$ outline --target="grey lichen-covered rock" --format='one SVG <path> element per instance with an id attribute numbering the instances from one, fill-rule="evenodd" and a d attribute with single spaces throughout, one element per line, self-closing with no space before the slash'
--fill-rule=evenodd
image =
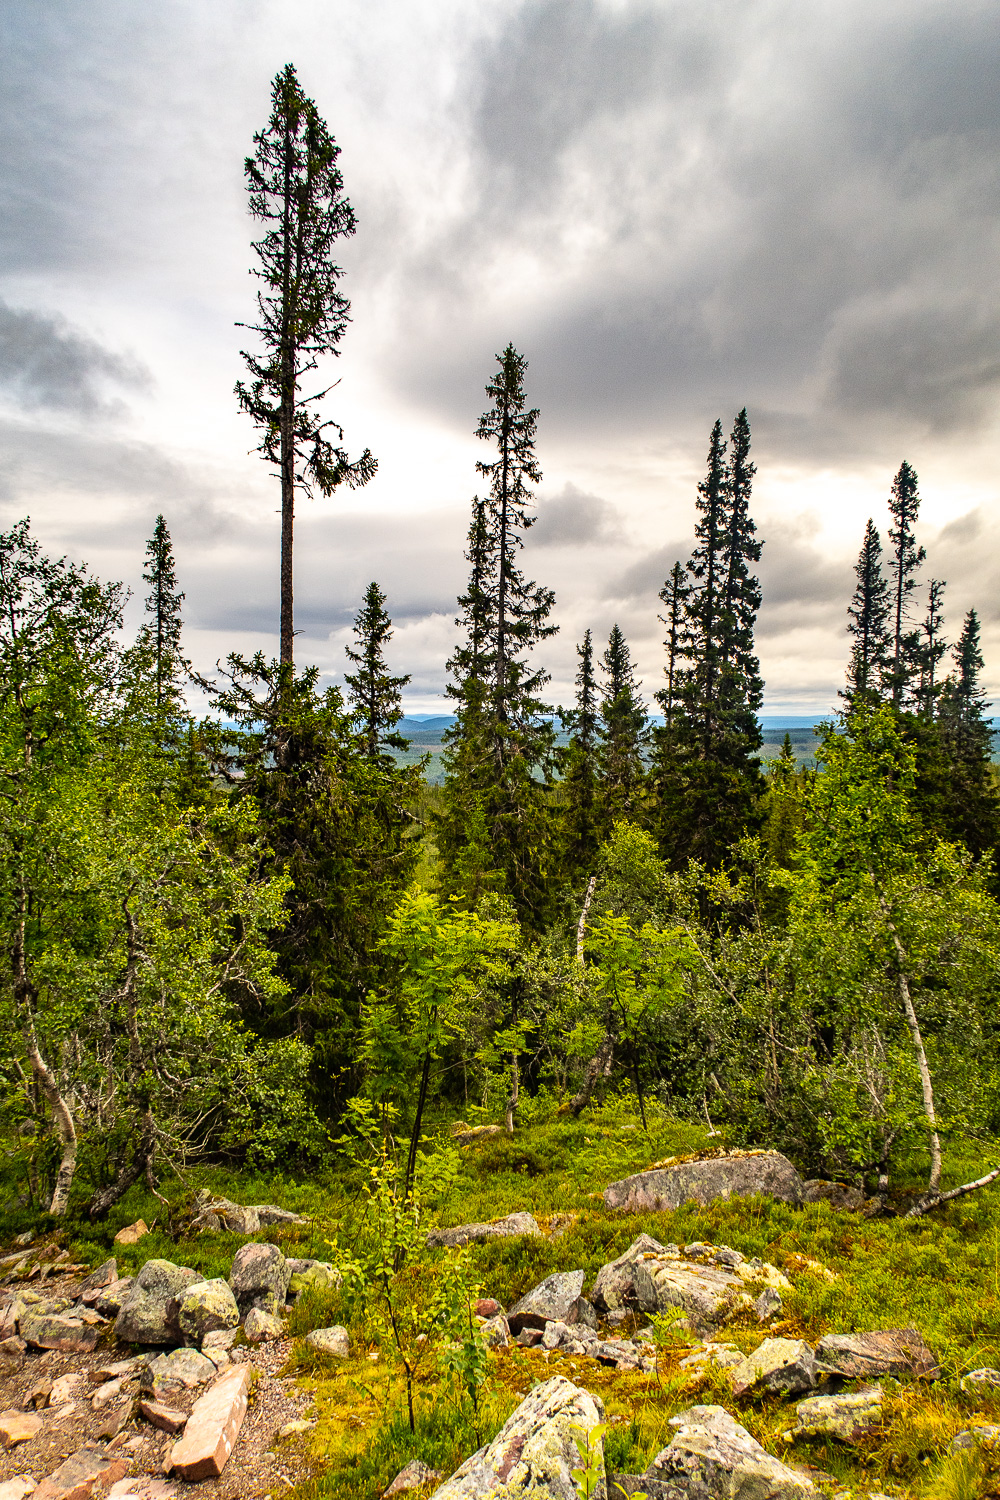
<path id="1" fill-rule="evenodd" d="M 394 1496 L 416 1488 L 423 1488 L 442 1477 L 440 1471 L 431 1469 L 419 1459 L 413 1459 L 403 1468 L 384 1492 L 382 1500 L 390 1500 Z"/>
<path id="2" fill-rule="evenodd" d="M 511 1332 L 516 1335 L 523 1327 L 541 1329 L 550 1321 L 568 1322 L 581 1296 L 585 1273 L 582 1269 L 568 1272 L 558 1272 L 551 1275 L 530 1291 L 511 1308 L 507 1316 Z"/>
<path id="3" fill-rule="evenodd" d="M 575 1439 L 588 1433 L 605 1419 L 603 1406 L 599 1399 L 560 1376 L 535 1387 L 515 1411 L 494 1440 L 467 1460 L 435 1493 L 436 1500 L 530 1500 L 578 1500 L 571 1472 L 581 1462 Z M 593 1445 L 600 1454 L 601 1477 L 592 1500 L 608 1500 L 603 1471 L 603 1447 Z"/>
<path id="4" fill-rule="evenodd" d="M 811 1348 L 802 1340 L 772 1338 L 764 1340 L 760 1346 L 731 1371 L 732 1388 L 736 1395 L 743 1395 L 747 1390 L 784 1392 L 794 1394 L 815 1388 L 817 1381 L 816 1358 Z"/>
<path id="5" fill-rule="evenodd" d="M 164 1389 L 171 1386 L 193 1389 L 214 1379 L 217 1372 L 214 1362 L 194 1348 L 185 1347 L 152 1358 L 141 1373 L 141 1386 L 144 1391 Z"/>
<path id="6" fill-rule="evenodd" d="M 703 1374 L 711 1363 L 725 1369 L 732 1369 L 742 1364 L 744 1357 L 734 1344 L 709 1342 L 699 1349 L 681 1359 L 677 1368 L 689 1371 L 694 1375 Z"/>
<path id="7" fill-rule="evenodd" d="M 239 1311 L 234 1294 L 226 1281 L 217 1279 L 196 1281 L 186 1288 L 180 1300 L 178 1318 L 181 1331 L 187 1341 L 192 1344 L 200 1344 L 205 1334 L 213 1331 L 237 1328 L 239 1321 Z"/>
<path id="8" fill-rule="evenodd" d="M 940 1373 L 937 1363 L 916 1329 L 910 1328 L 840 1335 L 825 1335 L 817 1347 L 816 1354 L 822 1366 L 849 1379 L 871 1379 L 879 1376 L 910 1373 L 926 1379 L 937 1379 Z"/>
<path id="9" fill-rule="evenodd" d="M 488 1223 L 473 1223 L 432 1231 L 427 1237 L 426 1248 L 452 1248 L 466 1245 L 471 1242 L 481 1242 L 496 1238 L 516 1237 L 522 1235 L 541 1236 L 541 1229 L 529 1212 L 515 1212 L 501 1219 Z"/>
<path id="10" fill-rule="evenodd" d="M 510 1330 L 505 1316 L 499 1314 L 483 1322 L 479 1330 L 479 1335 L 487 1346 L 491 1348 L 507 1347 L 510 1343 Z"/>
<path id="11" fill-rule="evenodd" d="M 313 1349 L 322 1354 L 337 1358 L 348 1358 L 350 1353 L 349 1336 L 346 1328 L 337 1325 L 327 1328 L 313 1330 L 307 1334 L 306 1341 Z"/>
<path id="12" fill-rule="evenodd" d="M 878 1384 L 855 1392 L 810 1397 L 797 1403 L 794 1436 L 831 1436 L 845 1443 L 852 1443 L 881 1423 L 883 1414 L 882 1391 Z"/>
<path id="13" fill-rule="evenodd" d="M 277 1315 L 285 1302 L 290 1276 L 284 1256 L 277 1246 L 266 1243 L 251 1243 L 242 1247 L 233 1259 L 229 1284 L 235 1296 L 241 1315 L 245 1316 L 251 1307 L 257 1307 Z"/>
<path id="14" fill-rule="evenodd" d="M 293 1268 L 293 1262 L 286 1262 L 290 1269 L 288 1288 L 288 1294 L 296 1296 L 307 1290 L 325 1290 L 338 1288 L 342 1283 L 342 1275 L 329 1263 L 315 1261 L 304 1265 L 301 1269 Z"/>
<path id="15" fill-rule="evenodd" d="M 772 1287 L 766 1286 L 754 1303 L 754 1310 L 759 1322 L 764 1323 L 783 1309 L 783 1301 L 779 1292 Z"/>
<path id="16" fill-rule="evenodd" d="M 94 1308 L 100 1315 L 111 1318 L 116 1318 L 134 1284 L 135 1278 L 131 1276 L 126 1276 L 118 1279 L 99 1291 L 92 1304 Z"/>
<path id="17" fill-rule="evenodd" d="M 817 1179 L 811 1179 L 803 1182 L 803 1201 L 808 1203 L 827 1202 L 831 1208 L 842 1211 L 859 1212 L 864 1208 L 865 1200 L 863 1192 L 849 1185 Z"/>
<path id="18" fill-rule="evenodd" d="M 750 1299 L 744 1289 L 744 1279 L 735 1271 L 715 1265 L 684 1262 L 680 1256 L 648 1255 L 636 1261 L 633 1274 L 638 1305 L 646 1313 L 666 1312 L 671 1309 L 682 1309 L 695 1329 L 708 1330 L 723 1320 L 740 1301 L 749 1303 Z"/>
<path id="19" fill-rule="evenodd" d="M 183 1294 L 191 1284 L 202 1279 L 190 1268 L 176 1265 L 166 1260 L 154 1259 L 144 1264 L 124 1298 L 115 1322 L 115 1335 L 124 1342 L 155 1344 L 179 1344 L 183 1338 L 179 1322 L 179 1306 Z"/>
<path id="20" fill-rule="evenodd" d="M 947 1450 L 949 1456 L 970 1450 L 980 1445 L 995 1451 L 1000 1445 L 1000 1426 L 984 1424 L 962 1432 L 952 1439 Z"/>
<path id="21" fill-rule="evenodd" d="M 196 1216 L 193 1221 L 192 1228 L 204 1231 L 250 1234 L 258 1232 L 261 1227 L 280 1223 L 303 1224 L 308 1221 L 304 1218 L 274 1205 L 239 1205 L 225 1198 L 214 1197 L 209 1190 L 202 1190 L 196 1197 Z"/>
<path id="22" fill-rule="evenodd" d="M 250 1344 L 279 1339 L 284 1335 L 284 1325 L 281 1319 L 274 1314 L 261 1308 L 253 1307 L 247 1312 L 244 1322 L 244 1334 Z"/>
<path id="23" fill-rule="evenodd" d="M 80 1354 L 90 1353 L 96 1346 L 98 1339 L 98 1330 L 64 1314 L 39 1311 L 35 1308 L 30 1308 L 20 1317 L 18 1326 L 21 1338 L 30 1346 L 41 1349 Z"/>
<path id="24" fill-rule="evenodd" d="M 970 1372 L 960 1380 L 960 1389 L 964 1392 L 975 1392 L 979 1390 L 1000 1388 L 1000 1371 L 988 1367 L 984 1367 Z"/>
<path id="25" fill-rule="evenodd" d="M 592 1296 L 593 1303 L 603 1311 L 608 1312 L 634 1305 L 637 1300 L 634 1283 L 634 1270 L 636 1262 L 646 1253 L 667 1254 L 669 1249 L 647 1234 L 639 1235 L 621 1256 L 601 1268 L 595 1281 Z M 671 1246 L 670 1250 L 677 1253 L 677 1246 Z"/>
<path id="26" fill-rule="evenodd" d="M 803 1181 L 790 1161 L 777 1151 L 736 1152 L 721 1156 L 666 1165 L 611 1184 L 604 1190 L 603 1199 L 609 1208 L 632 1212 L 676 1210 L 690 1200 L 704 1207 L 717 1199 L 761 1194 L 797 1205 L 802 1201 Z"/>
<path id="27" fill-rule="evenodd" d="M 113 1257 L 108 1259 L 87 1276 L 81 1283 L 78 1290 L 81 1297 L 88 1293 L 105 1289 L 118 1279 L 117 1260 Z"/>
<path id="28" fill-rule="evenodd" d="M 808 1480 L 767 1453 L 721 1406 L 694 1406 L 671 1419 L 670 1425 L 678 1429 L 670 1444 L 657 1455 L 642 1477 L 639 1489 L 651 1500 L 732 1500 L 822 1500 L 821 1492 Z"/>

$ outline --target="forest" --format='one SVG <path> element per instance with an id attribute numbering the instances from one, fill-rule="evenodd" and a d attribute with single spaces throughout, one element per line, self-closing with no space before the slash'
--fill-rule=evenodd
<path id="1" fill-rule="evenodd" d="M 600 1223 L 586 1220 L 588 1190 L 665 1152 L 783 1152 L 806 1179 L 853 1191 L 864 1207 L 880 1289 L 851 1305 L 857 1321 L 892 1297 L 893 1267 L 931 1224 L 970 1266 L 993 1221 L 975 1217 L 1000 1169 L 1000 795 L 976 609 L 945 637 L 945 586 L 919 542 L 919 476 L 905 459 L 886 481 L 887 517 L 867 523 L 845 612 L 841 710 L 818 728 L 811 761 L 765 752 L 755 627 L 762 601 L 748 409 L 711 425 L 691 544 L 650 603 L 663 625 L 662 676 L 644 690 L 623 631 L 578 642 L 575 702 L 551 704 L 545 660 L 556 596 L 523 566 L 542 470 L 528 359 L 510 343 L 483 366 L 484 398 L 454 648 L 445 666 L 451 706 L 436 785 L 401 731 L 408 676 L 392 666 L 392 602 L 374 579 L 357 605 L 343 691 L 295 656 L 294 517 L 298 497 L 367 485 L 377 460 L 348 456 L 344 434 L 306 382 L 350 325 L 335 246 L 356 228 L 329 131 L 288 67 L 274 79 L 271 116 L 245 165 L 260 311 L 236 396 L 281 491 L 280 656 L 230 654 L 205 676 L 185 656 L 183 583 L 165 514 L 150 520 L 141 628 L 125 631 L 126 587 L 42 546 L 26 517 L 0 535 L 0 915 L 4 954 L 0 1072 L 8 1230 L 64 1234 L 92 1250 L 142 1207 L 174 1241 L 189 1228 L 196 1189 L 266 1182 L 278 1194 L 304 1193 L 343 1256 L 332 1313 L 399 1355 L 380 1448 L 352 1457 L 328 1493 L 377 1494 L 402 1456 L 431 1453 L 452 1464 L 510 1414 L 499 1384 L 487 1411 L 487 1353 L 471 1334 L 444 1347 L 455 1401 L 414 1412 L 422 1356 L 473 1284 L 444 1269 L 426 1306 L 412 1284 L 430 1223 L 464 1205 L 506 1214 L 540 1202 L 555 1227 L 565 1192 L 581 1236 L 562 1247 L 596 1263 Z M 693 1241 L 725 1231 L 754 1256 L 800 1234 L 780 1205 L 747 1218 L 678 1213 Z M 563 1263 L 551 1247 L 478 1265 L 515 1291 Z M 997 1317 L 976 1324 L 974 1293 L 945 1340 L 957 1381 L 962 1338 L 996 1347 Z M 941 1434 L 908 1448 L 897 1432 L 871 1472 L 913 1477 Z M 654 1429 L 633 1413 L 618 1467 L 655 1452 Z M 829 1256 L 854 1254 L 823 1204 L 813 1225 Z M 797 1327 L 822 1331 L 825 1304 L 816 1290 Z M 468 1165 L 477 1136 L 486 1153 L 480 1179 Z M 382 1288 L 381 1313 L 364 1301 L 363 1286 Z"/>

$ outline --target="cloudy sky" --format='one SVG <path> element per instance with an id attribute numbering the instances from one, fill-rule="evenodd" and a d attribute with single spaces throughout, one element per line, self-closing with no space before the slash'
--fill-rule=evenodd
<path id="1" fill-rule="evenodd" d="M 338 679 L 353 614 L 370 578 L 386 589 L 396 627 L 393 664 L 412 673 L 411 712 L 440 707 L 479 446 L 473 436 L 496 352 L 510 339 L 527 357 L 544 481 L 525 559 L 532 576 L 556 589 L 559 635 L 544 647 L 555 701 L 570 701 L 576 639 L 622 624 L 651 693 L 663 668 L 657 593 L 674 559 L 690 552 L 694 497 L 712 423 L 749 408 L 758 473 L 753 506 L 764 545 L 759 641 L 769 712 L 825 712 L 842 682 L 852 567 L 869 514 L 885 533 L 888 486 L 903 457 L 919 472 L 926 573 L 947 579 L 946 618 L 953 635 L 971 605 L 983 616 L 988 688 L 1000 697 L 1000 34 L 995 3 L 958 0 L 412 0 L 49 0 L 41 6 L 2 0 L 0 46 L 0 525 L 29 513 L 43 541 L 131 584 L 141 610 L 143 546 L 159 510 L 168 518 L 186 596 L 187 649 L 204 671 L 231 648 L 277 650 L 278 497 L 232 395 L 253 294 L 242 162 L 267 115 L 270 78 L 290 60 L 336 136 L 359 231 L 341 252 L 354 313 L 328 404 L 354 454 L 370 446 L 380 469 L 367 490 L 300 504 L 297 525 L 297 655 Z"/>

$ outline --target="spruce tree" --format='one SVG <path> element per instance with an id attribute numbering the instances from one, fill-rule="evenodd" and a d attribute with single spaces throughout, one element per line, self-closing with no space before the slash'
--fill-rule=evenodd
<path id="1" fill-rule="evenodd" d="M 688 603 L 690 673 L 685 688 L 685 710 L 696 723 L 701 738 L 702 758 L 711 757 L 718 733 L 719 681 L 723 648 L 721 625 L 722 593 L 727 575 L 725 548 L 728 529 L 728 482 L 727 447 L 721 422 L 717 420 L 711 433 L 706 476 L 698 485 L 696 543 L 687 570 L 694 583 Z"/>
<path id="2" fill-rule="evenodd" d="M 592 872 L 603 831 L 600 803 L 600 776 L 598 760 L 601 736 L 597 681 L 595 677 L 592 632 L 587 629 L 582 643 L 576 647 L 579 664 L 576 680 L 576 710 L 562 717 L 571 731 L 562 784 L 562 800 L 564 839 L 564 859 L 571 883 Z"/>
<path id="3" fill-rule="evenodd" d="M 285 665 L 293 661 L 293 544 L 295 492 L 314 486 L 327 496 L 343 483 L 354 489 L 369 482 L 377 466 L 368 449 L 353 462 L 341 446 L 344 431 L 331 419 L 322 417 L 317 405 L 328 390 L 304 397 L 299 383 L 324 357 L 336 355 L 349 321 L 350 303 L 340 289 L 341 268 L 333 260 L 337 240 L 355 234 L 356 222 L 337 163 L 340 151 L 313 102 L 304 93 L 290 64 L 274 77 L 271 94 L 272 111 L 267 127 L 254 136 L 255 153 L 244 161 L 250 213 L 263 227 L 261 238 L 253 244 L 260 265 L 254 273 L 263 285 L 256 298 L 260 322 L 250 326 L 262 341 L 262 353 L 241 352 L 252 381 L 236 383 L 237 400 L 263 434 L 257 451 L 279 471 L 281 488 L 280 657 Z"/>
<path id="4" fill-rule="evenodd" d="M 744 407 L 735 419 L 729 446 L 728 485 L 728 514 L 725 543 L 726 564 L 721 613 L 721 665 L 720 703 L 726 734 L 734 737 L 741 752 L 759 749 L 761 742 L 757 714 L 762 701 L 763 687 L 754 646 L 756 616 L 761 604 L 761 589 L 752 567 L 760 561 L 761 547 L 749 510 L 755 466 L 749 458 L 751 437 L 747 411 Z"/>
<path id="5" fill-rule="evenodd" d="M 670 574 L 659 594 L 660 601 L 665 605 L 666 613 L 657 617 L 668 628 L 664 642 L 667 652 L 667 661 L 664 669 L 665 685 L 654 696 L 663 711 L 665 727 L 669 730 L 679 709 L 684 670 L 683 663 L 687 655 L 687 604 L 691 593 L 686 569 L 676 560 Z"/>
<path id="6" fill-rule="evenodd" d="M 601 779 L 601 792 L 606 832 L 615 817 L 634 817 L 640 807 L 645 773 L 643 754 L 647 740 L 646 716 L 627 642 L 619 626 L 614 624 L 600 665 L 605 681 L 601 697 L 601 741 L 598 757 Z"/>
<path id="7" fill-rule="evenodd" d="M 942 580 L 932 579 L 929 584 L 927 610 L 923 620 L 908 648 L 919 670 L 919 679 L 913 693 L 916 712 L 927 721 L 933 721 L 943 686 L 937 678 L 937 669 L 947 650 L 947 643 L 943 635 L 943 617 L 942 606 L 945 584 Z"/>
<path id="8" fill-rule="evenodd" d="M 848 669 L 846 689 L 841 693 L 850 711 L 861 701 L 870 703 L 880 700 L 890 672 L 889 593 L 881 564 L 882 552 L 879 533 L 869 518 L 855 571 L 857 582 L 848 613 L 848 630 L 853 638 L 852 654 Z"/>
<path id="9" fill-rule="evenodd" d="M 374 581 L 367 588 L 362 607 L 355 620 L 354 631 L 357 648 L 346 647 L 346 656 L 358 669 L 355 674 L 345 674 L 349 702 L 353 707 L 354 721 L 364 742 L 366 756 L 371 760 L 382 759 L 387 749 L 406 750 L 410 742 L 394 731 L 394 727 L 402 717 L 401 690 L 410 680 L 410 675 L 392 676 L 389 671 L 383 652 L 393 633 L 391 620 L 385 610 L 386 597 Z"/>
<path id="10" fill-rule="evenodd" d="M 450 663 L 459 710 L 445 757 L 444 811 L 440 824 L 439 848 L 445 861 L 445 886 L 470 900 L 468 869 L 514 899 L 521 921 L 536 927 L 553 896 L 550 868 L 553 850 L 546 792 L 555 763 L 553 726 L 540 696 L 549 676 L 531 661 L 531 650 L 558 629 L 547 622 L 554 600 L 553 592 L 526 578 L 517 558 L 532 520 L 533 487 L 542 478 L 534 451 L 538 411 L 527 406 L 524 380 L 527 361 L 510 345 L 497 358 L 499 368 L 486 388 L 491 403 L 478 424 L 475 435 L 495 446 L 497 457 L 477 462 L 477 470 L 489 483 L 489 492 L 470 530 L 470 584 L 462 602 L 466 639 Z"/>
<path id="11" fill-rule="evenodd" d="M 142 578 L 151 587 L 145 603 L 145 613 L 152 617 L 151 624 L 145 627 L 143 634 L 152 655 L 156 708 L 170 710 L 178 705 L 180 692 L 178 679 L 189 671 L 190 664 L 181 654 L 182 615 L 180 607 L 186 595 L 178 590 L 172 543 L 164 518 L 161 513 L 156 519 L 153 535 L 146 544 L 146 564 Z"/>
<path id="12" fill-rule="evenodd" d="M 906 631 L 909 595 L 916 588 L 916 572 L 926 557 L 925 549 L 916 545 L 913 529 L 918 516 L 920 503 L 917 474 L 904 459 L 894 479 L 888 506 L 894 522 L 888 533 L 894 550 L 891 574 L 892 582 L 892 657 L 890 675 L 892 704 L 898 709 L 904 705 L 916 670 L 912 650 L 912 637 Z"/>

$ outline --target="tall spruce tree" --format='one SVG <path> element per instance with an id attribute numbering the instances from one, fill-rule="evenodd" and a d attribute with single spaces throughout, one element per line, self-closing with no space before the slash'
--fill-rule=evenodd
<path id="1" fill-rule="evenodd" d="M 892 704 L 898 709 L 904 705 L 910 692 L 918 667 L 913 655 L 913 635 L 906 630 L 909 614 L 909 596 L 915 588 L 917 571 L 926 558 L 925 548 L 917 546 L 913 529 L 918 516 L 920 502 L 917 474 L 904 459 L 894 479 L 889 500 L 889 508 L 894 522 L 889 531 L 889 538 L 894 550 L 891 574 L 892 604 L 892 657 L 890 675 Z"/>
<path id="2" fill-rule="evenodd" d="M 381 759 L 389 748 L 405 752 L 410 743 L 393 728 L 402 717 L 401 689 L 410 682 L 410 674 L 394 676 L 389 672 L 384 649 L 393 635 L 392 622 L 385 609 L 386 597 L 373 580 L 367 588 L 362 606 L 355 620 L 354 631 L 357 648 L 345 647 L 347 657 L 358 669 L 355 674 L 345 674 L 349 702 L 353 707 L 354 720 L 363 740 L 367 759 Z"/>
<path id="3" fill-rule="evenodd" d="M 248 326 L 262 339 L 262 353 L 241 352 L 252 379 L 235 387 L 240 407 L 249 414 L 262 435 L 257 451 L 279 470 L 281 488 L 280 659 L 285 665 L 293 661 L 293 543 L 295 490 L 317 488 L 327 496 L 343 483 L 354 489 L 370 481 L 377 466 L 369 450 L 352 462 L 341 445 L 344 432 L 334 420 L 322 417 L 318 404 L 329 388 L 305 397 L 300 382 L 324 357 L 336 355 L 349 321 L 350 303 L 340 289 L 341 269 L 333 259 L 337 240 L 355 234 L 356 222 L 337 163 L 340 151 L 312 100 L 302 92 L 294 67 L 288 65 L 273 79 L 268 127 L 254 136 L 255 153 L 244 161 L 250 213 L 263 227 L 261 238 L 254 243 L 262 286 L 257 296 L 259 323 Z"/>
<path id="4" fill-rule="evenodd" d="M 847 674 L 847 688 L 841 692 L 849 711 L 862 701 L 871 703 L 881 699 L 890 671 L 890 606 L 888 586 L 882 571 L 882 552 L 879 532 L 869 518 L 859 558 L 855 566 L 856 586 L 848 612 L 848 630 L 853 639 L 852 652 Z"/>
<path id="5" fill-rule="evenodd" d="M 181 653 L 182 616 L 180 607 L 186 595 L 178 589 L 172 543 L 164 518 L 161 513 L 156 519 L 153 535 L 146 544 L 146 564 L 142 577 L 150 587 L 145 603 L 145 612 L 152 618 L 144 632 L 152 658 L 157 709 L 170 709 L 178 706 L 180 695 L 179 679 L 189 671 L 190 664 Z"/>
<path id="6" fill-rule="evenodd" d="M 562 795 L 564 859 L 571 883 L 591 873 L 603 833 L 603 820 L 601 815 L 599 759 L 601 736 L 598 688 L 595 674 L 592 632 L 587 628 L 582 643 L 576 647 L 579 665 L 575 680 L 577 692 L 575 710 L 563 716 L 570 733 L 561 791 Z"/>
<path id="7" fill-rule="evenodd" d="M 655 747 L 651 777 L 654 800 L 653 817 L 664 856 L 676 867 L 693 858 L 716 867 L 744 832 L 758 826 L 764 784 L 756 754 L 762 744 L 756 714 L 763 692 L 754 645 L 754 627 L 761 594 L 754 570 L 761 548 L 749 510 L 754 467 L 749 459 L 750 431 L 745 408 L 734 421 L 731 454 L 719 420 L 711 432 L 706 474 L 698 486 L 696 544 L 685 573 L 677 564 L 660 598 L 668 602 L 668 696 L 675 718 L 654 733 Z M 684 632 L 670 631 L 671 600 L 683 598 Z"/>
<path id="8" fill-rule="evenodd" d="M 938 679 L 938 668 L 947 650 L 947 643 L 943 634 L 944 617 L 942 607 L 945 584 L 943 580 L 933 579 L 929 583 L 927 608 L 924 618 L 914 636 L 909 648 L 920 674 L 913 695 L 916 712 L 928 722 L 935 718 L 942 685 Z"/>
<path id="9" fill-rule="evenodd" d="M 517 558 L 532 520 L 533 486 L 542 479 L 535 452 L 538 411 L 527 406 L 524 382 L 527 361 L 510 345 L 497 357 L 498 369 L 486 388 L 490 403 L 475 434 L 495 447 L 497 457 L 476 463 L 490 487 L 481 512 L 473 515 L 474 546 L 470 540 L 470 585 L 462 600 L 467 636 L 450 664 L 460 708 L 445 758 L 444 812 L 440 824 L 439 846 L 446 864 L 445 886 L 470 898 L 469 869 L 479 882 L 487 876 L 515 901 L 521 921 L 537 927 L 553 896 L 549 868 L 553 852 L 546 791 L 554 766 L 554 729 L 540 694 L 549 678 L 531 659 L 532 649 L 558 629 L 547 621 L 554 601 L 553 592 L 526 578 Z"/>
<path id="10" fill-rule="evenodd" d="M 634 666 L 626 639 L 616 623 L 610 633 L 607 647 L 602 657 L 601 670 L 605 680 L 601 698 L 601 740 L 598 757 L 601 780 L 601 799 L 604 806 L 604 821 L 607 829 L 615 817 L 635 817 L 640 807 L 645 777 L 643 754 L 647 741 L 646 712 L 636 679 Z"/>
<path id="11" fill-rule="evenodd" d="M 683 663 L 687 655 L 687 606 L 690 595 L 690 586 L 685 567 L 676 560 L 670 574 L 659 594 L 666 612 L 658 618 L 668 628 L 664 643 L 667 653 L 667 660 L 664 668 L 665 684 L 654 696 L 662 709 L 667 731 L 671 727 L 679 709 L 684 669 Z"/>

